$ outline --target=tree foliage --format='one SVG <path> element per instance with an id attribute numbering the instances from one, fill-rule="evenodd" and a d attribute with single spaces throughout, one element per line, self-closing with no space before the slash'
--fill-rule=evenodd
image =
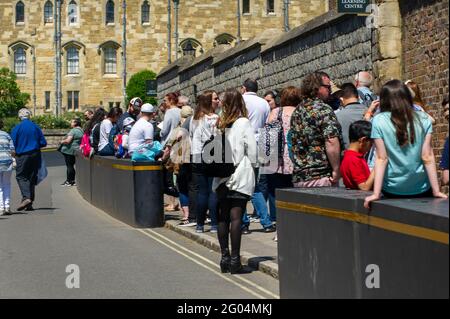
<path id="1" fill-rule="evenodd" d="M 16 81 L 16 77 L 15 73 L 6 68 L 0 68 L 0 117 L 3 118 L 11 116 L 17 115 L 17 111 L 25 106 L 28 102 L 30 98 L 30 95 L 26 93 L 22 93 Z"/>
<path id="2" fill-rule="evenodd" d="M 153 97 L 147 96 L 146 91 L 146 80 L 152 80 L 156 79 L 156 73 L 152 71 L 148 70 L 143 70 L 133 75 L 130 79 L 126 88 L 126 91 L 128 99 L 127 104 L 133 97 L 140 97 L 144 103 L 150 103 L 153 105 L 157 105 L 157 100 Z"/>

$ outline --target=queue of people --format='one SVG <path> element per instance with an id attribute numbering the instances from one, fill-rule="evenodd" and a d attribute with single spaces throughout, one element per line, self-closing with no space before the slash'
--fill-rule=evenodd
<path id="1" fill-rule="evenodd" d="M 164 192 L 168 197 L 167 211 L 181 210 L 180 227 L 195 226 L 198 233 L 206 232 L 205 225 L 210 222 L 210 232 L 217 233 L 222 253 L 220 265 L 222 272 L 245 273 L 240 261 L 241 236 L 251 234 L 250 222 L 260 222 L 265 233 L 276 232 L 275 190 L 281 188 L 339 187 L 340 183 L 349 189 L 356 189 L 373 192 L 365 200 L 365 207 L 370 208 L 371 203 L 382 198 L 426 197 L 448 198 L 440 190 L 433 149 L 431 144 L 434 120 L 422 100 L 420 89 L 416 83 L 393 80 L 384 84 L 378 96 L 371 91 L 372 77 L 368 71 L 356 74 L 354 83 L 334 84 L 326 72 L 315 72 L 305 77 L 300 88 L 292 86 L 266 92 L 261 99 L 258 95 L 258 82 L 248 78 L 240 88 L 232 88 L 222 92 L 206 91 L 197 96 L 195 105 L 191 106 L 188 98 L 177 92 L 168 93 L 159 107 L 144 102 L 139 98 L 132 98 L 125 113 L 115 106 L 108 113 L 102 108 L 84 114 L 87 122 L 83 130 L 78 119 L 72 121 L 71 130 L 63 140 L 61 149 L 67 165 L 67 180 L 62 184 L 69 187 L 75 184 L 75 152 L 79 148 L 84 156 L 114 156 L 133 159 L 133 155 L 143 148 L 154 148 L 158 155 L 150 159 L 162 162 L 164 169 Z M 46 144 L 41 131 L 29 119 L 29 113 L 18 114 L 24 121 L 12 131 L 12 139 L 0 130 L 0 196 L 0 213 L 10 212 L 8 178 L 14 154 L 17 159 L 17 177 L 23 197 L 20 209 L 30 209 L 34 199 L 35 179 L 40 157 L 39 149 Z M 443 171 L 442 183 L 448 184 L 448 137 L 440 165 Z M 253 216 L 247 212 L 248 202 L 253 205 Z M 448 98 L 443 103 L 448 121 Z"/>

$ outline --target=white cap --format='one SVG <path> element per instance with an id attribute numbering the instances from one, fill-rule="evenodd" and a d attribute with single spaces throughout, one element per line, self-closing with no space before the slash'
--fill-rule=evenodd
<path id="1" fill-rule="evenodd" d="M 152 105 L 148 103 L 147 103 L 143 105 L 142 104 L 141 111 L 141 112 L 146 113 L 154 113 L 156 112 L 156 108 Z"/>
<path id="2" fill-rule="evenodd" d="M 134 123 L 136 121 L 133 118 L 129 117 L 128 117 L 124 119 L 123 124 L 124 128 L 126 126 L 128 126 Z"/>

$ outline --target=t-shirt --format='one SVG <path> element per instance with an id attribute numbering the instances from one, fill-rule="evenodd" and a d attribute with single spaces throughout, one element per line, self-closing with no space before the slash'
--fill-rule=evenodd
<path id="1" fill-rule="evenodd" d="M 163 127 L 160 134 L 163 146 L 166 143 L 173 129 L 174 129 L 179 125 L 181 118 L 181 111 L 177 106 L 176 108 L 168 109 L 165 114 L 164 116 Z"/>
<path id="2" fill-rule="evenodd" d="M 349 139 L 349 129 L 351 124 L 359 120 L 363 120 L 364 114 L 367 110 L 366 106 L 362 104 L 358 103 L 352 103 L 348 105 L 335 114 L 342 128 L 342 132 L 344 143 L 345 144 L 344 148 L 348 148 L 349 144 L 350 144 Z"/>
<path id="3" fill-rule="evenodd" d="M 72 136 L 73 138 L 71 143 L 62 145 L 61 152 L 61 153 L 69 155 L 75 155 L 75 151 L 79 149 L 81 140 L 84 134 L 81 128 L 72 128 L 68 134 L 68 136 Z"/>
<path id="4" fill-rule="evenodd" d="M 154 134 L 154 129 L 152 124 L 145 119 L 141 118 L 135 123 L 130 132 L 128 140 L 129 152 L 130 154 L 140 146 L 143 145 L 146 140 L 153 140 Z"/>
<path id="5" fill-rule="evenodd" d="M 108 119 L 106 119 L 102 121 L 100 128 L 100 139 L 98 149 L 100 152 L 109 142 L 109 135 L 113 126 L 112 122 Z"/>
<path id="6" fill-rule="evenodd" d="M 444 150 L 442 156 L 440 165 L 441 169 L 445 170 L 449 170 L 449 139 L 448 136 L 445 143 Z"/>
<path id="7" fill-rule="evenodd" d="M 259 132 L 265 125 L 270 113 L 270 107 L 267 101 L 259 96 L 255 93 L 251 92 L 246 92 L 243 96 L 248 112 L 248 118 L 254 130 L 256 139 L 258 141 Z"/>
<path id="8" fill-rule="evenodd" d="M 9 134 L 5 132 L 0 130 L 0 172 L 11 171 L 13 162 L 12 153 L 14 150 L 14 146 L 13 141 Z"/>
<path id="9" fill-rule="evenodd" d="M 428 191 L 431 187 L 424 166 L 422 159 L 422 147 L 424 143 L 426 135 L 432 133 L 432 123 L 426 113 L 422 112 L 414 112 L 415 144 L 409 143 L 401 147 L 397 141 L 396 130 L 391 120 L 391 112 L 382 112 L 374 117 L 372 124 L 372 139 L 383 139 L 388 157 L 388 163 L 384 179 L 383 190 L 391 194 L 398 195 L 417 195 Z"/>
<path id="10" fill-rule="evenodd" d="M 367 163 L 364 158 L 363 154 L 356 152 L 352 150 L 346 150 L 344 153 L 344 157 L 342 161 L 340 169 L 344 184 L 347 188 L 352 189 L 359 189 L 358 185 L 366 182 L 370 176 L 370 172 L 369 167 Z"/>

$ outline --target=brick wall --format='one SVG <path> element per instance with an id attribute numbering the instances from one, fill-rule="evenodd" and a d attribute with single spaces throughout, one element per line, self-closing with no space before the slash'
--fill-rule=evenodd
<path id="1" fill-rule="evenodd" d="M 433 137 L 433 144 L 439 160 L 441 154 L 444 141 L 448 134 L 448 122 L 444 120 L 441 104 L 444 96 L 448 94 L 449 62 L 449 0 L 404 0 L 400 2 L 400 7 L 403 23 L 403 65 L 404 79 L 410 79 L 418 83 L 422 91 L 423 97 L 432 115 L 436 120 Z"/>

